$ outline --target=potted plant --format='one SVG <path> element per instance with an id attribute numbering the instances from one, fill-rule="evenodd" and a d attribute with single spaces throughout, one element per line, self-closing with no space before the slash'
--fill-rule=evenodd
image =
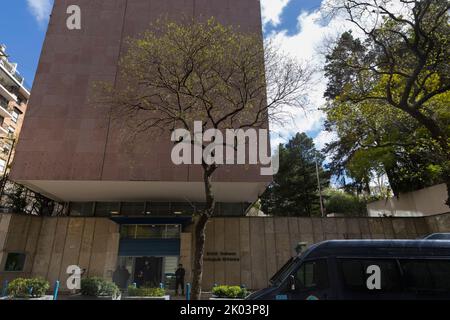
<path id="1" fill-rule="evenodd" d="M 244 288 L 239 286 L 235 286 L 219 285 L 221 286 L 217 286 L 213 287 L 212 292 L 213 296 L 209 299 L 212 300 L 228 300 L 232 299 L 237 300 L 242 300 L 248 295 L 248 291 Z"/>
<path id="2" fill-rule="evenodd" d="M 46 295 L 46 292 L 49 290 L 50 286 L 49 282 L 44 279 L 40 278 L 16 278 L 8 284 L 7 291 L 9 295 L 3 299 L 14 300 L 53 300 L 53 295 Z"/>
<path id="3" fill-rule="evenodd" d="M 72 296 L 68 299 L 79 300 L 121 300 L 121 292 L 117 285 L 112 282 L 99 277 L 89 277 L 81 280 L 81 288 L 80 293 Z"/>
<path id="4" fill-rule="evenodd" d="M 138 288 L 134 286 L 129 286 L 127 291 L 128 295 L 122 298 L 125 300 L 170 300 L 170 296 L 166 294 L 165 289 L 161 288 L 156 288 L 144 287 Z"/>

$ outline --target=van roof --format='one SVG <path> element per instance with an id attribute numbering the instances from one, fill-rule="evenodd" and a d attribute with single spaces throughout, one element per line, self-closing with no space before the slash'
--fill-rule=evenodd
<path id="1" fill-rule="evenodd" d="M 379 257 L 415 257 L 446 256 L 450 258 L 450 240 L 328 240 L 312 246 L 304 252 L 303 258 L 316 258 L 330 256 Z"/>

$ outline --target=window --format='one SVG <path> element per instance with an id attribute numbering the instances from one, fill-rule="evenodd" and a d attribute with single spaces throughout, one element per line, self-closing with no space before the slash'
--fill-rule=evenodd
<path id="1" fill-rule="evenodd" d="M 450 292 L 450 261 L 446 260 L 402 260 L 400 263 L 404 274 L 406 290 L 412 292 L 418 292 L 416 293 L 425 292 L 429 293 L 436 292 Z"/>
<path id="2" fill-rule="evenodd" d="M 329 287 L 328 269 L 326 259 L 321 259 L 319 260 L 306 262 L 302 264 L 300 268 L 297 272 L 295 276 L 295 287 L 297 291 L 301 291 L 309 289 L 325 289 Z"/>
<path id="3" fill-rule="evenodd" d="M 169 215 L 171 211 L 171 207 L 169 202 L 150 202 L 152 203 L 147 203 L 147 212 L 151 212 L 149 214 L 156 216 L 160 216 Z"/>
<path id="4" fill-rule="evenodd" d="M 167 225 L 166 227 L 165 234 L 165 238 L 172 239 L 176 239 L 180 238 L 180 225 Z"/>
<path id="5" fill-rule="evenodd" d="M 181 225 L 168 225 L 162 224 L 160 225 L 122 225 L 120 231 L 122 239 L 179 239 L 181 231 Z"/>
<path id="6" fill-rule="evenodd" d="M 19 113 L 16 109 L 14 110 L 13 110 L 11 114 L 12 116 L 12 118 L 11 118 L 14 123 L 17 123 L 19 117 Z"/>
<path id="7" fill-rule="evenodd" d="M 3 174 L 5 172 L 6 166 L 6 161 L 2 159 L 0 159 L 0 174 Z"/>
<path id="8" fill-rule="evenodd" d="M 136 230 L 136 239 L 144 239 L 159 238 L 163 238 L 163 232 L 164 226 L 138 225 Z"/>
<path id="9" fill-rule="evenodd" d="M 176 215 L 189 214 L 193 214 L 195 211 L 195 207 L 194 205 L 187 202 L 182 203 L 174 202 L 175 203 L 171 203 L 171 213 Z"/>
<path id="10" fill-rule="evenodd" d="M 357 259 L 340 259 L 339 261 L 342 272 L 344 287 L 350 291 L 361 291 L 394 292 L 401 291 L 401 279 L 400 274 L 396 260 L 392 260 L 386 259 L 387 260 Z M 381 275 L 381 290 L 370 290 L 367 286 L 367 279 L 371 274 L 367 274 L 367 268 L 372 265 L 376 265 L 380 267 Z"/>
<path id="11" fill-rule="evenodd" d="M 120 229 L 120 234 L 122 239 L 135 239 L 136 237 L 136 225 L 122 225 Z"/>
<path id="12" fill-rule="evenodd" d="M 121 205 L 121 211 L 120 209 L 121 214 L 126 215 L 143 215 L 145 211 L 145 203 L 143 202 L 123 202 Z"/>
<path id="13" fill-rule="evenodd" d="M 15 128 L 12 126 L 8 126 L 8 133 L 13 134 L 15 132 Z"/>
<path id="14" fill-rule="evenodd" d="M 95 205 L 95 216 L 105 216 L 107 217 L 113 215 L 118 215 L 119 213 L 119 202 L 97 202 Z"/>
<path id="15" fill-rule="evenodd" d="M 19 271 L 23 271 L 25 260 L 26 255 L 23 253 L 8 253 L 4 271 L 10 271 L 8 272 Z"/>
<path id="16" fill-rule="evenodd" d="M 93 202 L 73 202 L 71 203 L 70 204 L 70 215 L 73 216 L 92 216 L 93 214 Z"/>

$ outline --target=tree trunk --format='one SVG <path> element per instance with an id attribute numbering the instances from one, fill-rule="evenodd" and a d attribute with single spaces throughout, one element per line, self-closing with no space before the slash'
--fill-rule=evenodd
<path id="1" fill-rule="evenodd" d="M 212 175 L 216 168 L 216 166 L 214 166 L 203 164 L 203 168 L 204 174 L 203 173 L 205 191 L 206 205 L 204 211 L 200 216 L 195 227 L 195 239 L 194 262 L 194 266 L 192 284 L 192 300 L 201 300 L 202 283 L 203 273 L 203 263 L 206 235 L 206 226 L 209 219 L 214 213 L 215 205 L 215 199 L 212 190 Z"/>

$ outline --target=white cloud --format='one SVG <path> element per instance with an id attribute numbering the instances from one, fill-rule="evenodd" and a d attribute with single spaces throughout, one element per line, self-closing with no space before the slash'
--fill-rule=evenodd
<path id="1" fill-rule="evenodd" d="M 337 136 L 335 132 L 331 132 L 323 130 L 314 138 L 314 142 L 317 149 L 320 150 L 324 148 L 326 144 L 331 142 L 337 139 Z"/>
<path id="2" fill-rule="evenodd" d="M 283 11 L 283 9 L 287 6 L 290 1 L 291 0 L 261 0 L 262 17 L 263 23 L 265 26 L 268 22 L 275 26 L 279 24 L 280 22 L 280 17 Z"/>
<path id="3" fill-rule="evenodd" d="M 51 12 L 52 4 L 53 0 L 27 0 L 28 7 L 31 12 L 37 21 L 38 23 L 42 24 L 46 22 Z"/>
<path id="4" fill-rule="evenodd" d="M 356 33 L 355 26 L 351 24 L 342 17 L 337 16 L 324 23 L 320 9 L 310 12 L 302 12 L 298 18 L 297 33 L 288 33 L 286 30 L 270 34 L 269 37 L 286 53 L 294 57 L 303 62 L 307 65 L 317 67 L 318 71 L 314 80 L 314 84 L 307 94 L 310 104 L 308 108 L 303 111 L 296 109 L 289 110 L 293 116 L 293 120 L 282 125 L 272 125 L 272 145 L 275 146 L 280 142 L 287 142 L 291 136 L 297 132 L 305 132 L 310 133 L 320 131 L 315 138 L 315 142 L 318 148 L 322 148 L 325 144 L 335 138 L 334 134 L 323 131 L 323 123 L 325 119 L 325 114 L 318 109 L 326 103 L 323 97 L 326 87 L 326 80 L 322 71 L 325 62 L 322 50 L 324 41 L 328 38 L 334 38 L 346 30 L 352 29 Z M 323 6 L 327 0 L 322 3 Z"/>

